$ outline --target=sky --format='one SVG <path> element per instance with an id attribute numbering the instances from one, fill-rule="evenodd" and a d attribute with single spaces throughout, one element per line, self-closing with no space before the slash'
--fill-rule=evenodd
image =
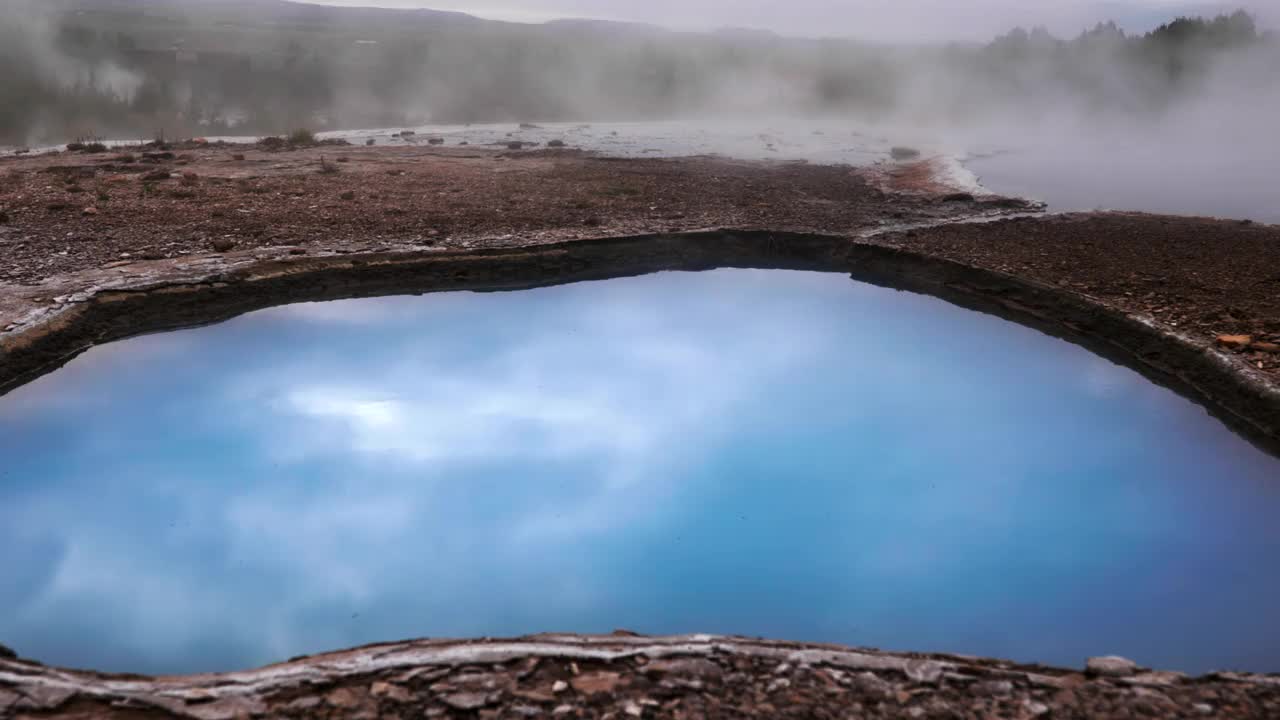
<path id="1" fill-rule="evenodd" d="M 776 0 L 504 0 L 314 0 L 323 4 L 411 8 L 418 7 L 460 11 L 487 18 L 526 22 L 541 22 L 558 18 L 591 18 L 651 23 L 680 30 L 704 30 L 726 27 L 765 29 L 789 36 L 842 36 L 889 42 L 984 41 L 1013 27 L 1042 25 L 1059 34 L 1071 35 L 1101 20 L 1111 19 L 1132 31 L 1144 31 L 1180 15 L 1209 15 L 1245 7 L 1273 28 L 1280 22 L 1280 10 L 1265 0 L 964 0 Z"/>

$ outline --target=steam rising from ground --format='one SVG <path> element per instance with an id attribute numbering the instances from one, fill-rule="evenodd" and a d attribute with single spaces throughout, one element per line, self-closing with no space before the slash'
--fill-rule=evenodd
<path id="1" fill-rule="evenodd" d="M 459 14 L 322 7 L 264 0 L 0 0 L 0 58 L 11 72 L 0 83 L 0 143 L 96 134 L 134 137 L 279 133 L 303 126 L 319 130 L 437 123 L 776 118 L 797 122 L 845 123 L 908 142 L 918 140 L 964 149 L 1062 146 L 1071 155 L 1087 145 L 1095 165 L 1113 151 L 1177 154 L 1203 164 L 1229 158 L 1246 170 L 1279 161 L 1269 119 L 1280 116 L 1280 40 L 1242 12 L 1210 21 L 1177 21 L 1146 35 L 1127 34 L 1107 23 L 1065 41 L 1041 29 L 1012 31 L 987 44 L 887 45 L 853 41 L 791 38 L 756 32 L 683 33 L 652 27 L 581 21 L 530 25 L 484 21 Z"/>

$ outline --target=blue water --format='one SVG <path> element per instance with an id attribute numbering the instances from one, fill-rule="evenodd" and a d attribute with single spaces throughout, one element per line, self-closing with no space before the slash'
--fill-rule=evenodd
<path id="1" fill-rule="evenodd" d="M 93 349 L 56 372 L 0 398 L 0 641 L 44 662 L 122 671 L 171 672 L 244 668 L 314 651 L 419 636 L 500 636 L 552 630 L 733 633 L 914 650 L 953 651 L 1078 666 L 1086 656 L 1115 652 L 1164 669 L 1280 671 L 1280 522 L 1280 463 L 1237 438 L 1198 407 L 1074 345 L 936 300 L 860 284 L 840 275 L 773 271 L 662 274 L 513 293 L 457 293 L 297 305 L 261 311 L 213 327 L 142 337 Z"/>

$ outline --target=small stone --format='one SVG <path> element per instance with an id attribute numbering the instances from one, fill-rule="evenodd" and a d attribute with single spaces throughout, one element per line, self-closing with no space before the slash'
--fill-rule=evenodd
<path id="1" fill-rule="evenodd" d="M 784 662 L 775 667 L 773 673 L 776 675 L 783 675 L 788 673 L 793 667 L 788 663 Z"/>
<path id="2" fill-rule="evenodd" d="M 1009 681 L 1004 680 L 1000 681 L 988 681 L 979 683 L 974 686 L 974 690 L 977 694 L 992 696 L 1005 696 L 1011 694 L 1013 690 L 1013 684 Z"/>
<path id="3" fill-rule="evenodd" d="M 577 676 L 570 681 L 572 686 L 577 692 L 587 695 L 609 694 L 614 692 L 621 679 L 620 674 L 615 672 L 594 672 Z"/>
<path id="4" fill-rule="evenodd" d="M 566 143 L 563 141 L 558 139 L 554 139 L 548 142 L 548 147 L 553 148 L 562 148 L 566 147 Z"/>
<path id="5" fill-rule="evenodd" d="M 766 689 L 767 694 L 771 694 L 781 690 L 788 689 L 791 685 L 791 681 L 786 678 L 777 678 L 770 682 Z"/>
<path id="6" fill-rule="evenodd" d="M 1251 345 L 1253 338 L 1249 335 L 1218 335 L 1215 342 L 1221 347 L 1233 350 L 1243 350 L 1247 348 Z"/>
<path id="7" fill-rule="evenodd" d="M 870 697 L 878 699 L 884 699 L 892 696 L 893 690 L 892 685 L 871 672 L 863 672 L 856 676 L 852 680 L 852 684 L 864 694 Z"/>
<path id="8" fill-rule="evenodd" d="M 574 712 L 574 708 L 569 705 L 565 704 L 556 707 L 552 712 L 553 716 L 563 716 L 568 715 Z"/>
<path id="9" fill-rule="evenodd" d="M 944 671 L 943 665 L 935 661 L 925 660 L 911 660 L 907 662 L 904 672 L 911 681 L 919 683 L 930 684 L 936 683 L 941 677 Z"/>
<path id="10" fill-rule="evenodd" d="M 563 693 L 569 689 L 569 684 L 562 680 L 556 680 L 552 686 L 552 692 L 556 694 Z"/>
<path id="11" fill-rule="evenodd" d="M 238 161 L 244 161 L 246 156 L 241 153 L 237 153 L 232 155 L 233 160 Z"/>
<path id="12" fill-rule="evenodd" d="M 491 704 L 496 701 L 496 697 L 490 694 L 474 692 L 460 692 L 445 695 L 440 698 L 442 702 L 452 708 L 459 710 L 476 710 Z"/>
<path id="13" fill-rule="evenodd" d="M 638 718 L 643 716 L 644 712 L 642 707 L 638 704 L 632 701 L 628 701 L 624 707 L 624 714 L 630 717 L 634 717 Z"/>
<path id="14" fill-rule="evenodd" d="M 286 706 L 292 710 L 305 711 L 310 710 L 318 706 L 321 702 L 320 698 L 313 696 L 305 696 L 292 701 Z"/>
<path id="15" fill-rule="evenodd" d="M 1125 677 L 1135 674 L 1137 670 L 1137 665 L 1134 661 L 1118 656 L 1104 656 L 1087 659 L 1086 671 L 1093 675 L 1108 677 Z"/>
<path id="16" fill-rule="evenodd" d="M 379 681 L 372 684 L 370 690 L 371 694 L 375 696 L 385 698 L 400 703 L 409 703 L 412 699 L 412 694 L 406 688 L 383 681 Z"/>
<path id="17" fill-rule="evenodd" d="M 1029 715 L 1033 717 L 1038 717 L 1046 714 L 1050 712 L 1050 708 L 1046 705 L 1042 703 L 1034 701 L 1028 699 L 1024 701 L 1024 707 Z"/>
<path id="18" fill-rule="evenodd" d="M 169 179 L 171 176 L 171 172 L 164 170 L 157 170 L 143 175 L 141 179 L 145 182 L 149 182 L 165 180 Z"/>
<path id="19" fill-rule="evenodd" d="M 524 147 L 524 143 L 519 141 L 514 141 L 507 143 L 507 148 L 510 150 L 519 150 Z"/>
<path id="20" fill-rule="evenodd" d="M 921 152 L 913 148 L 902 146 L 891 147 L 890 154 L 892 159 L 900 161 L 918 158 Z"/>
<path id="21" fill-rule="evenodd" d="M 714 662 L 703 658 L 686 658 L 684 659 L 670 659 L 656 660 L 645 666 L 644 673 L 652 675 L 666 675 L 689 676 L 700 678 L 719 678 L 723 672 L 722 668 Z"/>
<path id="22" fill-rule="evenodd" d="M 370 138 L 366 140 L 365 145 L 368 146 L 373 146 L 376 144 L 376 140 L 372 138 Z"/>
<path id="23" fill-rule="evenodd" d="M 212 249 L 216 252 L 223 253 L 227 252 L 235 248 L 236 243 L 233 239 L 227 238 L 217 238 L 212 241 L 211 244 Z"/>
<path id="24" fill-rule="evenodd" d="M 347 201 L 355 200 L 357 194 L 353 191 L 345 191 L 340 195 L 340 199 Z"/>
<path id="25" fill-rule="evenodd" d="M 1214 711 L 1213 706 L 1205 703 L 1196 703 L 1191 708 L 1201 715 L 1212 715 Z"/>
<path id="26" fill-rule="evenodd" d="M 332 691 L 325 696 L 325 700 L 330 706 L 347 709 L 353 708 L 361 704 L 362 698 L 357 692 L 350 688 L 343 687 Z"/>

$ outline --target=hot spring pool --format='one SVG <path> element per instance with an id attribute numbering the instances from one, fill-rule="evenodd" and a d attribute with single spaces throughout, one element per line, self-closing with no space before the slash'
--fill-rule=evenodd
<path id="1" fill-rule="evenodd" d="M 58 370 L 0 398 L 0 641 L 47 664 L 165 673 L 243 668 L 314 651 L 419 636 L 497 636 L 549 631 L 744 634 L 910 650 L 951 651 L 1077 666 L 1086 656 L 1115 653 L 1164 669 L 1280 671 L 1280 522 L 1280 464 L 1177 395 L 1072 344 L 938 300 L 861 284 L 837 274 L 738 270 L 654 275 L 510 293 L 452 293 L 281 306 L 210 327 L 141 337 L 96 348 Z"/>

